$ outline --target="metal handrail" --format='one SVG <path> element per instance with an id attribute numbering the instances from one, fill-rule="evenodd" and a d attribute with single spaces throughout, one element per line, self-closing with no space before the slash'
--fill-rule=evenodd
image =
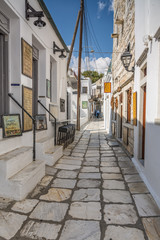
<path id="1" fill-rule="evenodd" d="M 42 104 L 40 100 L 38 100 L 38 104 L 39 102 L 41 106 L 49 113 L 51 117 L 53 117 L 55 121 L 55 125 L 54 138 L 54 143 L 56 147 L 56 130 L 57 120 L 55 116 Z"/>
<path id="2" fill-rule="evenodd" d="M 35 161 L 36 155 L 36 143 L 35 145 L 36 140 L 35 142 L 36 136 L 36 122 L 35 118 L 32 117 L 23 107 L 18 101 L 14 98 L 12 93 L 8 93 L 8 95 L 21 109 L 32 119 L 33 125 L 33 161 Z"/>

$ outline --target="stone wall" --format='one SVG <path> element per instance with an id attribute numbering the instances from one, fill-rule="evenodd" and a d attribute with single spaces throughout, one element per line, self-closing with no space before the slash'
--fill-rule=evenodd
<path id="1" fill-rule="evenodd" d="M 113 88 L 113 96 L 119 100 L 120 93 L 123 93 L 123 100 L 122 104 L 123 108 L 122 115 L 122 124 L 127 122 L 127 100 L 126 93 L 129 88 L 131 88 L 133 94 L 134 80 L 134 74 L 131 72 L 127 72 L 123 66 L 121 60 L 121 56 L 122 54 L 128 46 L 130 42 L 130 51 L 132 55 L 131 63 L 129 69 L 130 69 L 134 66 L 135 56 L 134 49 L 135 51 L 135 9 L 134 0 L 114 0 L 114 28 L 113 33 L 118 34 L 118 38 L 113 38 L 113 45 L 112 66 Z M 134 144 L 134 131 L 132 126 L 133 120 L 132 98 L 131 101 L 131 122 L 126 124 L 128 125 L 128 145 L 123 144 L 131 154 L 133 154 Z M 120 138 L 121 127 L 119 123 L 121 114 L 120 102 L 118 101 L 117 113 L 119 117 L 117 117 L 117 124 L 115 124 L 116 128 L 116 138 Z M 117 24 L 115 20 L 121 20 L 121 24 Z M 122 143 L 123 141 L 123 135 L 122 137 Z M 123 133 L 123 128 L 122 131 Z"/>

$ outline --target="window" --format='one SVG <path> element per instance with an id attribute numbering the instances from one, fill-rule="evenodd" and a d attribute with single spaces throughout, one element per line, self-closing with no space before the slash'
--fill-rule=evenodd
<path id="1" fill-rule="evenodd" d="M 82 93 L 87 93 L 88 90 L 87 87 L 82 87 Z"/>
<path id="2" fill-rule="evenodd" d="M 127 122 L 130 123 L 131 123 L 131 98 L 132 92 L 131 87 L 127 92 Z"/>
<path id="3" fill-rule="evenodd" d="M 57 104 L 57 96 L 58 98 L 57 93 L 57 63 L 52 57 L 50 60 L 50 76 L 51 92 L 51 101 L 56 104 Z"/>

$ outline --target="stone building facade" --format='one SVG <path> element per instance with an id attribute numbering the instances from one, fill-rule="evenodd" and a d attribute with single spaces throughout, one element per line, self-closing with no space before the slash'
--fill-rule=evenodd
<path id="1" fill-rule="evenodd" d="M 133 92 L 134 80 L 134 73 L 126 71 L 121 61 L 121 56 L 125 49 L 129 48 L 132 57 L 129 69 L 134 66 L 134 62 L 135 36 L 134 28 L 135 22 L 135 9 L 134 0 L 114 0 L 114 28 L 112 36 L 113 40 L 113 49 L 112 64 L 113 90 L 113 94 L 111 102 L 112 108 L 112 134 L 121 142 L 131 155 L 133 155 L 134 147 L 134 138 L 133 115 L 133 109 L 132 105 L 133 101 L 132 96 Z"/>

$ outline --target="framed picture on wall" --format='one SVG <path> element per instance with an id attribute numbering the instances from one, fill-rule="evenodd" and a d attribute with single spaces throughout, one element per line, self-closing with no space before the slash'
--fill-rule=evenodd
<path id="1" fill-rule="evenodd" d="M 46 130 L 47 128 L 47 122 L 46 115 L 44 114 L 39 114 L 41 115 L 36 115 L 36 130 Z"/>
<path id="2" fill-rule="evenodd" d="M 25 110 L 32 116 L 32 100 L 33 96 L 32 89 L 24 86 L 22 86 L 22 104 Z M 32 130 L 32 120 L 23 110 L 22 112 L 22 116 L 23 128 L 23 132 L 30 131 Z"/>
<path id="3" fill-rule="evenodd" d="M 21 123 L 20 118 L 20 114 L 9 114 L 7 115 L 2 115 L 2 120 L 3 136 L 4 138 L 17 136 L 21 136 L 22 134 Z"/>
<path id="4" fill-rule="evenodd" d="M 88 107 L 88 102 L 86 101 L 82 101 L 82 109 L 87 109 Z"/>
<path id="5" fill-rule="evenodd" d="M 33 56 L 32 46 L 29 44 L 22 38 L 21 43 L 22 41 L 22 74 L 26 75 L 27 77 L 32 78 L 32 65 L 33 59 L 32 54 Z"/>

